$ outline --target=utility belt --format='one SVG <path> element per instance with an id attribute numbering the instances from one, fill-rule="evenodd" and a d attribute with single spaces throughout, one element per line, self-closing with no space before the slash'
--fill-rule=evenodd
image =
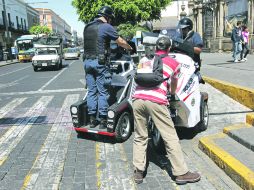
<path id="1" fill-rule="evenodd" d="M 83 60 L 84 58 L 84 60 L 87 59 L 93 59 L 91 60 L 96 59 L 98 59 L 98 63 L 101 65 L 105 65 L 109 63 L 109 56 L 105 56 L 104 54 L 94 55 L 88 54 L 84 54 Z"/>

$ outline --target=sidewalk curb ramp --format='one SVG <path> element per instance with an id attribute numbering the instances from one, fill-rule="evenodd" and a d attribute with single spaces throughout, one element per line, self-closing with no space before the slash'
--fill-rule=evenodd
<path id="1" fill-rule="evenodd" d="M 254 190 L 254 140 L 253 142 L 254 127 L 250 125 L 244 123 L 240 123 L 231 126 L 225 127 L 221 133 L 215 134 L 200 138 L 199 143 L 199 148 L 205 153 L 230 177 L 242 188 L 246 190 Z"/>
<path id="2" fill-rule="evenodd" d="M 234 84 L 219 80 L 208 77 L 203 77 L 205 81 L 222 92 L 230 97 L 235 100 L 247 107 L 253 110 L 254 110 L 254 90 L 249 88 L 242 87 Z M 254 118 L 254 115 L 251 117 Z M 253 120 L 252 118 L 252 122 L 253 124 Z"/>

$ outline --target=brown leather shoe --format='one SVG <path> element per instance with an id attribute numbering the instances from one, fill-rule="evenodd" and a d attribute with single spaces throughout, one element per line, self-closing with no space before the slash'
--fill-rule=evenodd
<path id="1" fill-rule="evenodd" d="M 135 183 L 139 184 L 143 182 L 143 171 L 141 171 L 137 169 L 134 170 L 134 175 L 133 175 Z"/>
<path id="2" fill-rule="evenodd" d="M 187 173 L 183 175 L 177 176 L 175 180 L 177 182 L 175 183 L 180 185 L 184 184 L 189 183 L 194 183 L 200 180 L 201 178 L 200 174 L 196 173 L 198 172 L 193 172 L 193 173 L 189 171 Z"/>

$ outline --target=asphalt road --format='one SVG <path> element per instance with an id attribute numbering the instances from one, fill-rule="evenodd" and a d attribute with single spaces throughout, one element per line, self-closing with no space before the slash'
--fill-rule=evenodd
<path id="1" fill-rule="evenodd" d="M 238 122 L 244 122 L 246 113 L 250 110 L 231 99 L 207 84 L 200 88 L 209 93 L 209 109 L 210 113 L 209 128 L 204 132 L 198 134 L 188 130 L 178 130 L 183 151 L 190 170 L 198 170 L 202 176 L 202 180 L 198 183 L 181 186 L 176 185 L 172 179 L 169 163 L 165 167 L 166 157 L 157 155 L 150 147 L 148 152 L 149 164 L 148 171 L 143 184 L 135 185 L 132 179 L 132 137 L 124 143 L 115 143 L 113 139 L 107 138 L 100 138 L 88 135 L 78 136 L 73 129 L 69 111 L 70 105 L 83 97 L 85 93 L 84 86 L 84 73 L 81 61 L 64 61 L 64 68 L 58 71 L 45 70 L 34 72 L 31 63 L 16 64 L 0 67 L 0 189 L 71 189 L 127 189 L 153 190 L 164 189 L 207 189 L 229 189 L 241 189 L 198 148 L 198 139 L 203 136 L 219 132 L 226 126 Z"/>

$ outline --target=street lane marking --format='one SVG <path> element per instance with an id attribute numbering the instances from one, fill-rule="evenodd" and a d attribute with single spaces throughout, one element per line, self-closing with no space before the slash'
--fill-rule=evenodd
<path id="1" fill-rule="evenodd" d="M 71 117 L 69 112 L 69 108 L 71 104 L 79 99 L 78 93 L 73 95 L 68 95 L 65 100 L 62 107 L 59 112 L 53 125 L 47 137 L 36 158 L 34 162 L 32 167 L 27 175 L 24 180 L 22 189 L 31 190 L 35 189 L 39 189 L 46 186 L 53 185 L 48 189 L 54 189 L 58 190 L 60 185 L 61 177 L 63 172 L 65 159 L 72 130 L 72 126 Z"/>
<path id="2" fill-rule="evenodd" d="M 5 74 L 1 74 L 0 77 L 3 76 L 17 72 L 28 68 L 32 66 L 31 65 L 26 67 L 25 67 L 17 70 L 6 73 Z"/>
<path id="3" fill-rule="evenodd" d="M 34 106 L 25 113 L 23 117 L 25 119 L 20 119 L 18 122 L 8 129 L 8 130 L 0 139 L 0 166 L 6 161 L 8 157 L 11 152 L 17 145 L 32 126 L 40 115 L 44 110 L 49 103 L 53 98 L 53 96 L 43 96 L 36 102 Z"/>
<path id="4" fill-rule="evenodd" d="M 50 80 L 37 91 L 41 91 L 45 88 L 59 76 L 68 68 L 63 68 L 65 69 L 62 69 L 60 73 L 59 73 Z M 70 66 L 76 61 L 72 61 L 69 65 Z"/>
<path id="5" fill-rule="evenodd" d="M 87 90 L 84 88 L 76 88 L 74 89 L 65 89 L 49 90 L 35 91 L 19 92 L 2 93 L 0 93 L 0 96 L 6 96 L 21 95 L 26 95 L 41 94 L 59 93 L 68 92 L 83 92 Z"/>
<path id="6" fill-rule="evenodd" d="M 97 184 L 97 188 L 100 189 L 106 190 L 115 189 L 120 189 L 129 190 L 134 190 L 136 189 L 134 183 L 132 179 L 132 176 L 129 175 L 129 165 L 123 148 L 121 144 L 114 144 L 96 142 L 96 166 Z"/>
<path id="7" fill-rule="evenodd" d="M 2 118 L 11 111 L 15 109 L 15 108 L 26 100 L 26 98 L 17 98 L 13 100 L 6 105 L 0 109 L 0 118 Z"/>
<path id="8" fill-rule="evenodd" d="M 0 88 L 4 88 L 14 86 L 18 84 L 18 82 L 28 77 L 28 75 L 25 76 L 20 78 L 16 80 L 9 83 L 1 84 L 0 83 Z"/>

